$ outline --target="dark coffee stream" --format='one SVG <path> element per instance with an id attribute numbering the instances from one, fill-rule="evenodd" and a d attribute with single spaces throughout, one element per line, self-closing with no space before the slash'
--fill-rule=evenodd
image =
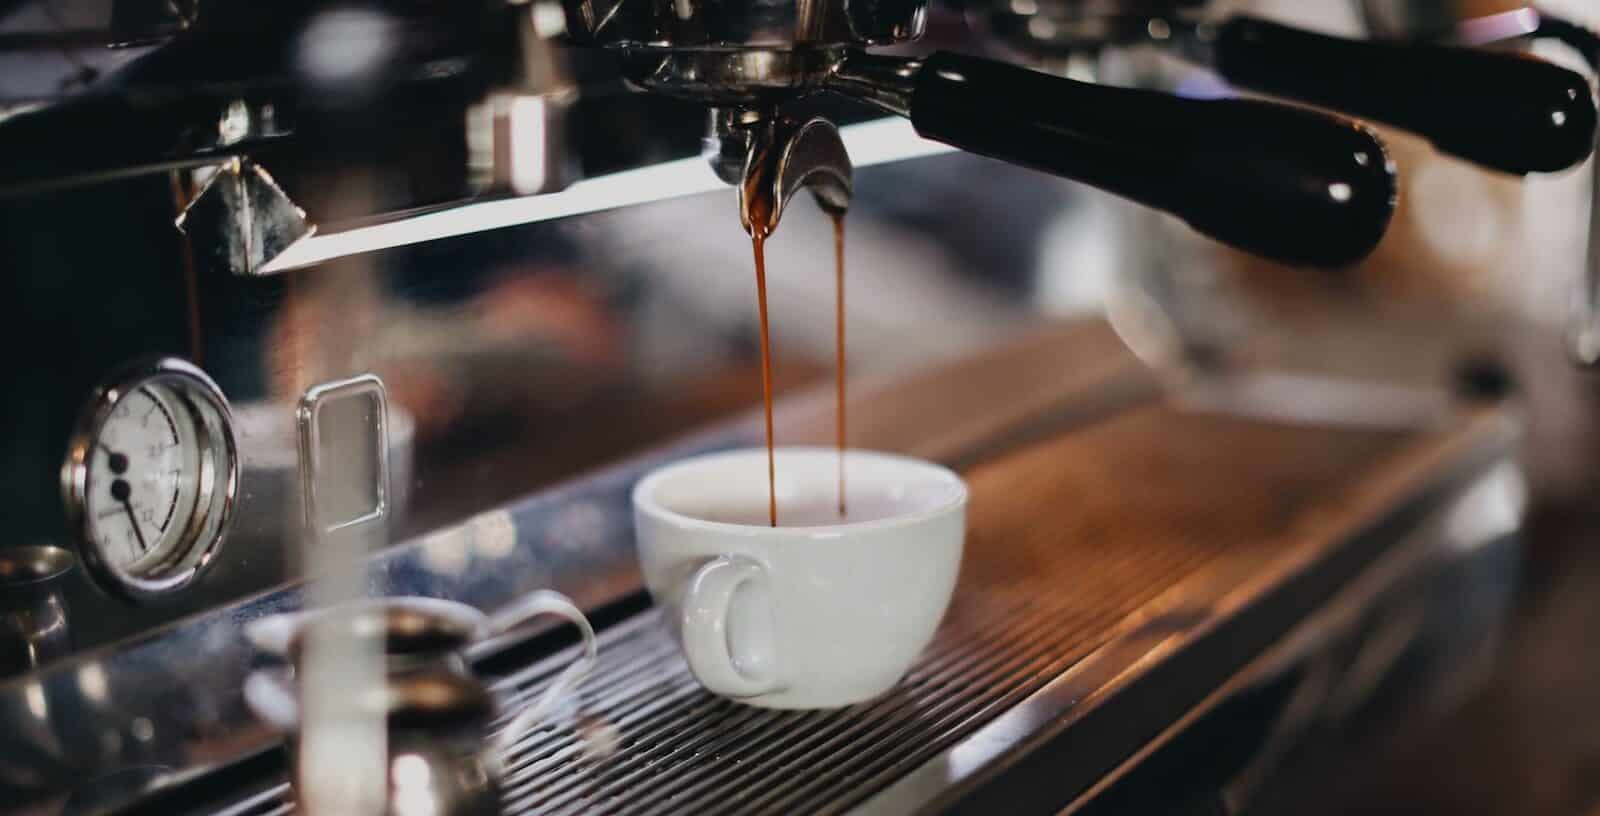
<path id="1" fill-rule="evenodd" d="M 846 356 L 844 234 L 844 212 L 830 212 L 833 221 L 836 268 L 836 424 L 838 459 L 838 511 L 841 519 L 847 515 L 844 460 L 846 445 Z"/>
<path id="2" fill-rule="evenodd" d="M 757 284 L 763 400 L 769 480 L 769 524 L 775 528 L 778 524 L 775 484 L 775 468 L 772 376 L 770 346 L 770 326 L 768 312 L 764 244 L 771 231 L 770 221 L 752 221 L 754 227 L 752 241 Z M 841 519 L 847 514 L 845 486 L 844 459 L 846 444 L 846 348 L 844 270 L 844 212 L 830 213 L 833 222 L 836 269 L 836 432 L 838 455 L 837 511 Z"/>
<path id="3" fill-rule="evenodd" d="M 771 357 L 764 254 L 765 234 L 757 233 L 753 238 L 753 249 L 756 273 L 759 315 L 763 402 L 764 406 L 766 443 L 768 457 L 769 493 L 769 521 L 771 526 L 777 527 L 777 515 L 775 487 L 774 438 Z"/>

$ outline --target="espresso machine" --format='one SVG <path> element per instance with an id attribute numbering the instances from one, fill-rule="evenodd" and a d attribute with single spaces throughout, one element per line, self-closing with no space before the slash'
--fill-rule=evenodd
<path id="1" fill-rule="evenodd" d="M 1419 26 L 1402 39 L 1338 39 L 1181 0 L 1019 0 L 959 9 L 916 0 L 861 2 L 233 2 L 229 0 L 18 0 L 0 13 L 0 253 L 11 289 L 6 315 L 28 360 L 7 374 L 11 537 L 0 546 L 0 809 L 22 813 L 338 813 L 307 791 L 312 771 L 376 794 L 374 813 L 1216 812 L 1296 809 L 1295 795 L 1422 700 L 1459 700 L 1503 631 L 1516 585 L 1526 494 L 1515 391 L 1497 369 L 1465 366 L 1446 388 L 1366 393 L 1347 423 L 1293 422 L 1183 405 L 1101 318 L 1052 319 L 1032 311 L 992 247 L 1039 241 L 1017 225 L 1042 212 L 1068 219 L 1083 199 L 1114 195 L 1292 275 L 1336 276 L 1380 245 L 1396 205 L 1398 165 L 1364 118 L 1418 133 L 1440 150 L 1508 175 L 1568 172 L 1593 152 L 1597 112 L 1589 78 L 1485 42 L 1538 35 L 1530 28 L 1449 46 Z M 628 493 L 644 474 L 681 456 L 761 444 L 751 352 L 749 238 L 798 268 L 816 210 L 851 224 L 853 331 L 850 445 L 913 454 L 957 469 L 973 493 L 961 579 L 937 636 L 893 692 L 830 712 L 752 709 L 702 691 L 670 644 L 671 611 L 652 605 L 639 570 Z M 594 625 L 505 629 L 420 614 L 374 618 L 380 649 L 427 641 L 459 670 L 446 681 L 329 686 L 291 729 L 261 712 L 262 672 L 311 674 L 261 624 L 349 598 L 427 598 L 492 612 L 540 590 L 559 590 Z M 1203 97 L 1044 73 L 1056 57 L 1138 45 L 1167 51 L 1259 96 Z M 806 329 L 778 325 L 778 437 L 788 444 L 832 441 L 835 402 Z M 388 728 L 393 765 L 304 762 L 314 712 L 363 711 Z M 509 728 L 496 705 L 545 698 L 585 653 L 594 667 L 536 729 Z M 1317 395 L 1292 383 L 1267 397 L 1287 411 Z M 774 294 L 802 312 L 817 273 Z"/>

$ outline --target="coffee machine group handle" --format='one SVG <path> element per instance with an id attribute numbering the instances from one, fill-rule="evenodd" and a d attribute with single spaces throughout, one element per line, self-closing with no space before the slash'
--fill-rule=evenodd
<path id="1" fill-rule="evenodd" d="M 1594 150 L 1597 108 L 1589 83 L 1582 75 L 1539 59 L 1510 52 L 1424 44 L 1351 40 L 1309 32 L 1242 15 L 1221 23 L 1210 46 L 1210 62 L 1225 79 L 1236 85 L 1378 121 L 1420 134 L 1443 151 L 1496 170 L 1517 174 L 1560 171 L 1581 163 Z"/>
<path id="2" fill-rule="evenodd" d="M 1308 110 L 1251 100 L 1204 100 L 1078 82 L 984 59 L 939 52 L 913 66 L 903 110 L 922 136 L 995 158 L 1057 174 L 1179 216 L 1202 234 L 1247 251 L 1294 265 L 1338 267 L 1359 261 L 1375 247 L 1387 228 L 1395 204 L 1395 177 L 1382 144 L 1371 132 L 1352 122 Z"/>

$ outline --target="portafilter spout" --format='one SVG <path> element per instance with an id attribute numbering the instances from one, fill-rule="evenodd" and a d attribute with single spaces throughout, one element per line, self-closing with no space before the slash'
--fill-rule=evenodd
<path id="1" fill-rule="evenodd" d="M 800 120 L 773 112 L 731 109 L 713 110 L 706 154 L 720 178 L 737 188 L 741 224 L 752 237 L 765 237 L 774 230 L 790 201 L 803 189 L 809 189 L 821 209 L 833 216 L 847 211 L 852 195 L 852 166 L 836 125 L 821 117 Z"/>

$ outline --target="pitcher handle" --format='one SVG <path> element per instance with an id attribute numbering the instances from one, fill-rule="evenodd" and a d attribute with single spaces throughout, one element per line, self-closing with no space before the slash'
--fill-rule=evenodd
<path id="1" fill-rule="evenodd" d="M 593 668 L 597 659 L 597 640 L 590 622 L 567 596 L 551 590 L 541 590 L 530 594 L 495 613 L 490 619 L 490 631 L 495 634 L 502 634 L 542 615 L 553 615 L 563 618 L 576 626 L 582 636 L 583 648 L 578 658 L 565 667 L 533 704 L 524 707 L 492 741 L 492 754 L 497 761 L 565 695 L 573 689 Z"/>

